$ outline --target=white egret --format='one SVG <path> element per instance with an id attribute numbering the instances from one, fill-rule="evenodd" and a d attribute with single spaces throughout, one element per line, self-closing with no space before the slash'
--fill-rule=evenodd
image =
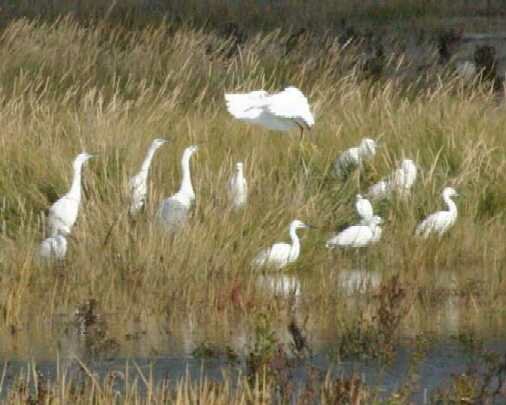
<path id="1" fill-rule="evenodd" d="M 429 237 L 432 234 L 436 234 L 440 236 L 447 232 L 449 228 L 453 226 L 456 221 L 458 213 L 456 204 L 451 198 L 459 195 L 453 187 L 446 187 L 442 193 L 442 197 L 447 206 L 448 210 L 439 211 L 430 215 L 419 224 L 416 228 L 415 235 L 425 238 Z"/>
<path id="2" fill-rule="evenodd" d="M 361 219 L 361 224 L 366 224 L 370 221 L 373 216 L 373 208 L 369 200 L 365 198 L 360 194 L 357 194 L 356 197 L 355 208 L 357 212 L 357 213 Z"/>
<path id="3" fill-rule="evenodd" d="M 248 189 L 247 188 L 247 182 L 244 176 L 243 167 L 243 162 L 237 162 L 235 167 L 235 171 L 229 182 L 229 197 L 231 202 L 234 209 L 238 209 L 246 205 Z"/>
<path id="4" fill-rule="evenodd" d="M 367 195 L 374 200 L 384 199 L 390 197 L 395 192 L 403 196 L 407 195 L 417 178 L 417 168 L 415 164 L 412 160 L 406 159 L 401 162 L 400 168 L 396 169 L 390 176 L 381 180 L 377 183 L 371 186 L 368 190 Z"/>
<path id="5" fill-rule="evenodd" d="M 64 259 L 67 251 L 67 242 L 66 238 L 62 235 L 57 235 L 48 238 L 42 241 L 39 248 L 39 255 L 42 259 L 49 260 L 57 259 L 60 260 Z"/>
<path id="6" fill-rule="evenodd" d="M 358 167 L 360 167 L 363 161 L 372 158 L 376 153 L 377 144 L 375 140 L 368 138 L 363 138 L 358 147 L 352 147 L 341 153 L 334 163 L 334 174 L 342 178 L 343 178 L 352 170 Z"/>
<path id="7" fill-rule="evenodd" d="M 182 179 L 180 187 L 178 192 L 162 201 L 157 212 L 157 217 L 159 221 L 167 230 L 172 231 L 181 226 L 186 222 L 190 210 L 195 199 L 195 194 L 191 180 L 190 163 L 191 156 L 198 150 L 198 145 L 191 145 L 184 150 L 181 161 Z"/>
<path id="8" fill-rule="evenodd" d="M 138 173 L 129 179 L 128 187 L 130 196 L 130 204 L 129 211 L 131 215 L 135 215 L 144 207 L 147 196 L 147 183 L 149 171 L 155 152 L 164 144 L 168 141 L 164 139 L 154 139 L 150 145 L 140 169 Z"/>
<path id="9" fill-rule="evenodd" d="M 263 90 L 255 91 L 247 93 L 233 93 L 225 94 L 226 105 L 229 113 L 237 119 L 250 123 L 260 125 L 268 129 L 282 131 L 287 131 L 293 128 L 299 128 L 302 136 L 305 128 L 309 130 L 314 126 L 314 117 L 310 109 L 307 99 L 299 89 L 291 86 L 278 93 L 270 94 Z"/>
<path id="10" fill-rule="evenodd" d="M 56 236 L 59 234 L 65 235 L 69 234 L 77 219 L 81 198 L 81 186 L 82 168 L 85 162 L 93 156 L 87 153 L 80 153 L 75 159 L 73 163 L 73 171 L 74 171 L 72 183 L 70 190 L 53 204 L 49 209 L 48 222 L 50 236 Z"/>
<path id="11" fill-rule="evenodd" d="M 312 227 L 303 223 L 302 221 L 296 219 L 291 222 L 289 228 L 289 232 L 291 239 L 291 243 L 277 243 L 259 252 L 252 262 L 253 266 L 258 267 L 270 267 L 279 270 L 287 265 L 296 261 L 300 254 L 300 241 L 296 231 L 299 229 L 304 229 Z"/>
<path id="12" fill-rule="evenodd" d="M 377 242 L 381 236 L 381 231 L 378 238 L 378 231 L 379 225 L 384 221 L 378 216 L 373 216 L 367 224 L 363 225 L 355 225 L 351 226 L 329 239 L 326 243 L 326 247 L 329 248 L 339 247 L 346 248 L 346 247 L 357 248 L 365 247 L 372 243 Z"/>

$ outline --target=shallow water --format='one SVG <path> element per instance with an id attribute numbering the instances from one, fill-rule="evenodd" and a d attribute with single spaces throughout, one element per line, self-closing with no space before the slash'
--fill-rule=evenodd
<path id="1" fill-rule="evenodd" d="M 441 270 L 433 273 L 429 279 L 432 288 L 441 288 L 443 292 L 438 301 L 427 306 L 415 305 L 408 316 L 409 322 L 400 329 L 400 342 L 391 362 L 359 358 L 341 359 L 337 355 L 340 342 L 341 324 L 336 320 L 334 310 L 330 308 L 324 312 L 313 304 L 313 297 L 320 287 L 315 275 L 309 276 L 296 272 L 277 274 L 259 274 L 255 287 L 273 299 L 282 303 L 291 302 L 291 316 L 271 323 L 279 342 L 288 348 L 293 339 L 287 328 L 289 319 L 295 320 L 307 339 L 311 355 L 297 361 L 289 370 L 296 385 L 306 382 L 309 367 L 315 367 L 323 374 L 350 375 L 354 372 L 362 376 L 363 381 L 387 395 L 415 378 L 414 400 L 420 404 L 430 393 L 447 385 L 451 378 L 464 372 L 472 362 L 469 353 L 456 337 L 467 332 L 471 323 L 476 337 L 489 349 L 500 355 L 506 353 L 506 333 L 502 326 L 502 312 L 488 311 L 487 316 L 473 308 L 472 303 L 446 291 L 456 290 L 458 283 L 476 273 L 475 269 L 456 271 Z M 57 375 L 57 357 L 60 362 L 59 367 L 75 378 L 85 378 L 76 358 L 101 377 L 113 371 L 124 371 L 127 362 L 134 379 L 137 366 L 146 375 L 152 372 L 155 382 L 165 379 L 175 381 L 187 375 L 197 379 L 203 375 L 212 379 L 221 380 L 224 370 L 231 376 L 247 373 L 245 360 L 254 343 L 254 326 L 247 317 L 233 313 L 220 320 L 207 319 L 191 312 L 171 324 L 158 316 L 146 316 L 139 319 L 118 319 L 115 313 L 103 313 L 100 317 L 104 322 L 104 335 L 112 339 L 97 348 L 76 322 L 74 313 L 62 313 L 49 322 L 38 322 L 36 318 L 23 329 L 15 331 L 3 330 L 0 334 L 0 362 L 7 362 L 6 387 L 32 362 L 36 362 L 39 372 L 51 379 Z M 366 311 L 367 306 L 390 275 L 382 271 L 350 268 L 336 272 L 335 283 L 336 301 L 330 304 L 347 312 Z M 420 336 L 427 339 L 421 361 L 413 367 L 417 342 Z M 215 352 L 205 358 L 193 355 L 204 343 Z M 228 346 L 238 357 L 238 361 L 231 364 L 224 355 Z M 474 359 L 474 366 L 481 367 Z"/>

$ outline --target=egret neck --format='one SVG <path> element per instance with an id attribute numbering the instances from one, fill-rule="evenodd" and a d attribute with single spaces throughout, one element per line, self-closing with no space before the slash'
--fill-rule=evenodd
<path id="1" fill-rule="evenodd" d="M 79 202 L 81 197 L 81 185 L 82 169 L 84 162 L 83 160 L 79 160 L 74 163 L 73 167 L 74 169 L 74 173 L 71 187 L 67 195 L 68 198 L 75 200 Z"/>
<path id="2" fill-rule="evenodd" d="M 291 262 L 295 260 L 296 260 L 299 255 L 300 251 L 300 243 L 299 238 L 297 234 L 297 228 L 296 224 L 291 224 L 289 232 L 291 239 L 292 242 L 289 255 L 289 261 Z"/>
<path id="3" fill-rule="evenodd" d="M 182 179 L 180 188 L 177 194 L 181 197 L 191 202 L 195 199 L 195 195 L 194 190 L 192 185 L 190 167 L 190 159 L 193 154 L 189 151 L 185 151 L 181 160 L 182 175 Z"/>
<path id="4" fill-rule="evenodd" d="M 147 177 L 154 155 L 156 151 L 159 147 L 159 145 L 151 145 L 146 155 L 141 167 L 139 174 L 143 177 Z"/>
<path id="5" fill-rule="evenodd" d="M 443 196 L 443 200 L 444 200 L 448 208 L 448 210 L 451 216 L 452 220 L 455 220 L 457 216 L 457 207 L 455 203 L 447 193 L 446 192 Z"/>

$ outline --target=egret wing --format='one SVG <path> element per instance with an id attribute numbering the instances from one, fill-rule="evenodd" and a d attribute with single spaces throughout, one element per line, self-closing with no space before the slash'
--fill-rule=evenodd
<path id="1" fill-rule="evenodd" d="M 188 217 L 189 211 L 189 207 L 182 203 L 175 198 L 171 197 L 163 201 L 159 209 L 158 214 L 159 219 L 164 226 L 169 230 L 176 228 L 184 224 Z"/>
<path id="2" fill-rule="evenodd" d="M 268 102 L 266 108 L 270 113 L 279 117 L 291 119 L 302 120 L 307 127 L 312 127 L 314 124 L 314 118 L 309 106 L 308 100 L 300 90 L 294 87 L 288 87 L 281 92 L 271 95 L 267 99 Z"/>
<path id="3" fill-rule="evenodd" d="M 259 115 L 263 112 L 263 108 L 268 93 L 262 90 L 246 93 L 226 93 L 225 98 L 227 109 L 231 115 L 238 119 L 249 120 L 253 120 L 259 117 Z"/>

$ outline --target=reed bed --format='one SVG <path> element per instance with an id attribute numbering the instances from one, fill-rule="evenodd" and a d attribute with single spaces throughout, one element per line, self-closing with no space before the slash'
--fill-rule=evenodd
<path id="1" fill-rule="evenodd" d="M 421 170 L 412 195 L 407 200 L 395 199 L 375 206 L 386 222 L 382 241 L 367 252 L 367 268 L 388 276 L 398 275 L 410 298 L 405 305 L 425 308 L 427 318 L 437 303 L 433 295 L 443 294 L 433 282 L 441 271 L 455 272 L 456 280 L 451 293 L 464 302 L 472 302 L 475 316 L 504 308 L 506 197 L 505 123 L 503 92 L 498 97 L 486 83 L 468 84 L 436 65 L 417 72 L 402 55 L 391 56 L 381 79 L 365 78 L 360 68 L 360 47 L 340 43 L 338 38 L 310 36 L 289 53 L 285 52 L 288 35 L 278 30 L 251 35 L 236 53 L 232 40 L 186 25 L 156 24 L 132 31 L 104 20 L 92 25 L 81 24 L 69 16 L 47 22 L 20 18 L 10 22 L 0 34 L 0 194 L 1 200 L 0 321 L 15 336 L 31 325 L 45 322 L 62 313 L 71 314 L 78 305 L 92 298 L 123 322 L 157 316 L 173 326 L 191 313 L 208 325 L 233 328 L 234 317 L 247 320 L 267 311 L 273 318 L 286 319 L 291 305 L 271 292 L 259 287 L 249 263 L 259 249 L 287 237 L 287 226 L 294 217 L 317 225 L 319 230 L 304 233 L 301 259 L 288 271 L 301 277 L 306 291 L 302 303 L 311 318 L 325 323 L 349 322 L 348 313 L 367 313 L 367 307 L 353 304 L 334 287 L 341 271 L 353 267 L 351 254 L 329 254 L 324 247 L 325 238 L 342 223 L 352 221 L 354 195 L 390 172 L 403 157 L 415 159 Z M 281 135 L 236 122 L 225 112 L 224 91 L 275 90 L 290 83 L 304 90 L 314 108 L 317 125 L 308 139 L 300 141 L 295 134 Z M 45 233 L 46 208 L 69 187 L 72 158 L 83 149 L 97 155 L 84 170 L 85 197 L 65 265 L 45 266 L 37 260 L 36 251 Z M 179 159 L 185 145 L 202 143 L 192 165 L 197 201 L 190 223 L 176 239 L 170 239 L 155 225 L 154 214 L 161 199 L 175 192 L 180 179 Z M 412 237 L 415 225 L 424 216 L 441 206 L 440 191 L 450 183 L 461 193 L 458 224 L 440 241 L 419 242 Z M 126 183 L 137 169 L 148 145 L 154 137 L 166 137 L 171 141 L 158 152 L 151 174 L 147 210 L 133 222 L 127 215 Z M 366 168 L 343 183 L 331 176 L 332 163 L 338 153 L 366 136 L 381 138 L 384 146 Z M 241 212 L 231 212 L 225 193 L 227 181 L 237 160 L 243 160 L 251 192 L 248 206 Z M 425 323 L 419 311 L 408 311 L 400 325 L 408 331 Z M 196 390 L 200 395 L 212 395 L 215 403 L 229 402 L 230 391 Z M 261 386 L 255 393 L 247 392 L 236 402 L 255 401 L 263 395 Z M 189 396 L 183 382 L 174 401 Z M 93 395 L 106 395 L 98 389 Z"/>

